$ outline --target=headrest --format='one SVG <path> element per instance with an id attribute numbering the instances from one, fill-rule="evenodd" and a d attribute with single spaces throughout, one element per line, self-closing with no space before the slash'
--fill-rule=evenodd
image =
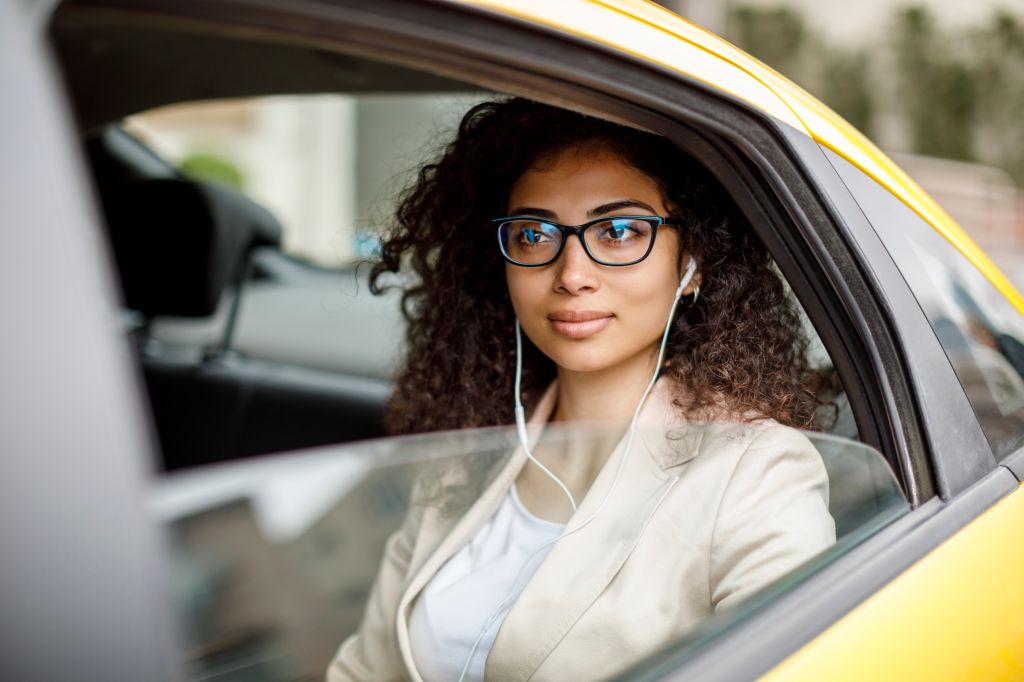
<path id="1" fill-rule="evenodd" d="M 105 195 L 105 206 L 112 244 L 123 287 L 126 306 L 150 316 L 165 315 L 201 317 L 211 315 L 216 309 L 226 287 L 240 275 L 252 249 L 257 246 L 279 246 L 282 228 L 270 212 L 226 185 L 178 179 L 151 179 L 127 184 Z"/>

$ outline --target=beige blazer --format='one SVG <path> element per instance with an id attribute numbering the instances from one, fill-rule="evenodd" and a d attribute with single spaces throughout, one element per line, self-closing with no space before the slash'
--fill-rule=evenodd
<path id="1" fill-rule="evenodd" d="M 600 513 L 587 527 L 558 541 L 534 575 L 502 623 L 486 662 L 485 680 L 595 680 L 614 674 L 686 633 L 716 611 L 738 603 L 835 542 L 834 522 L 828 512 L 828 482 L 823 462 L 810 441 L 799 432 L 767 419 L 754 424 L 686 425 L 673 408 L 667 379 L 658 383 L 641 412 L 640 427 L 619 480 Z M 429 505 L 413 505 L 401 529 L 390 538 L 359 630 L 342 644 L 328 671 L 327 681 L 421 679 L 410 651 L 408 620 L 417 595 L 441 566 L 493 515 L 527 459 L 519 447 L 465 514 L 452 518 Z M 567 525 L 568 531 L 590 516 L 610 487 L 625 444 L 620 441 Z M 553 413 L 557 389 L 550 387 L 530 419 L 534 435 Z"/>

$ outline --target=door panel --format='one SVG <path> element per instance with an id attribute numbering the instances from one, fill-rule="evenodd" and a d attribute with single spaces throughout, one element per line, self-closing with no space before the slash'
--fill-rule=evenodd
<path id="1" fill-rule="evenodd" d="M 913 679 L 936 681 L 976 679 L 995 680 L 1020 679 L 1024 671 L 1024 585 L 1020 578 L 1024 570 L 1024 490 L 1022 485 L 807 645 L 761 679 L 776 682 L 787 681 Z"/>

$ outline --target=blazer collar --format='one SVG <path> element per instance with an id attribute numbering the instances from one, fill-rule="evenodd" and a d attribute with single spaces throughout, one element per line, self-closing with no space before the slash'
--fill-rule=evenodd
<path id="1" fill-rule="evenodd" d="M 666 433 L 679 428 L 679 421 L 672 403 L 670 383 L 659 381 L 642 410 L 635 438 L 627 453 L 628 432 L 620 441 L 600 472 L 567 525 L 566 535 L 559 540 L 533 576 L 502 623 L 487 660 L 485 680 L 528 680 L 619 571 L 637 544 L 648 522 L 679 477 L 671 470 L 694 458 L 701 442 L 700 436 L 692 437 L 679 431 L 677 438 L 666 438 Z"/>
<path id="2" fill-rule="evenodd" d="M 708 429 L 706 424 L 697 429 L 683 419 L 674 403 L 674 384 L 670 379 L 661 378 L 655 384 L 639 415 L 637 430 L 634 441 L 634 454 L 639 453 L 651 460 L 656 467 L 665 473 L 690 461 L 699 454 L 705 433 Z M 539 430 L 549 421 L 557 404 L 558 385 L 555 380 L 548 387 L 528 423 Z"/>
<path id="3" fill-rule="evenodd" d="M 665 472 L 687 463 L 698 455 L 704 438 L 705 428 L 692 428 L 680 415 L 678 409 L 675 405 L 673 391 L 675 385 L 670 379 L 662 378 L 657 381 L 639 415 L 636 440 L 642 442 L 642 449 L 658 468 Z"/>
<path id="4" fill-rule="evenodd" d="M 527 458 L 522 446 L 517 446 L 508 461 L 470 507 L 453 525 L 439 524 L 436 532 L 443 535 L 441 542 L 422 559 L 418 567 L 415 555 L 410 566 L 411 575 L 400 598 L 397 614 L 397 637 L 399 648 L 410 678 L 415 682 L 422 682 L 413 658 L 409 641 L 408 623 L 412 602 L 429 580 L 452 555 L 462 547 L 497 510 Z M 552 384 L 545 392 L 527 422 L 528 441 L 531 449 L 536 445 L 545 425 L 554 411 L 557 394 L 556 386 Z"/>
<path id="5" fill-rule="evenodd" d="M 620 440 L 567 525 L 568 535 L 559 540 L 531 579 L 502 624 L 487 660 L 486 679 L 528 679 L 615 575 L 638 542 L 646 523 L 677 479 L 673 470 L 696 457 L 702 443 L 702 429 L 685 430 L 673 404 L 671 383 L 664 379 L 658 381 L 639 415 L 638 428 L 629 453 L 625 452 L 628 434 Z M 448 528 L 438 530 L 445 537 L 418 565 L 414 556 L 410 576 L 400 600 L 396 622 L 399 648 L 412 680 L 420 682 L 409 647 L 408 620 L 412 601 L 440 568 L 495 512 L 527 459 L 522 447 L 517 447 L 511 457 L 464 515 Z M 558 383 L 550 384 L 528 421 L 529 443 L 533 448 L 556 406 Z M 612 485 L 621 463 L 622 469 L 618 482 Z"/>

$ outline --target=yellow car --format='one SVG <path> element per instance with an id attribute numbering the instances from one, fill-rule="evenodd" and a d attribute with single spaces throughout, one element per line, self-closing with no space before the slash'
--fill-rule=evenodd
<path id="1" fill-rule="evenodd" d="M 312 233 L 289 232 L 300 222 L 274 191 L 301 193 L 291 167 L 320 195 L 348 196 L 338 216 L 361 229 L 389 202 L 365 199 L 418 160 L 467 104 L 494 93 L 519 95 L 655 131 L 700 159 L 725 187 L 771 253 L 805 315 L 823 366 L 834 372 L 839 416 L 828 434 L 811 434 L 829 468 L 839 543 L 744 606 L 610 675 L 621 679 L 914 680 L 1024 680 L 1024 299 L 956 223 L 874 145 L 801 88 L 718 37 L 644 0 L 308 0 L 71 0 L 0 5 L 0 47 L 5 99 L 2 192 L 8 241 L 1 250 L 3 343 L 0 359 L 3 556 L 0 572 L 4 633 L 0 669 L 5 680 L 287 680 L 317 678 L 360 615 L 383 540 L 404 514 L 412 471 L 438 454 L 466 456 L 508 444 L 505 431 L 377 440 L 400 333 L 396 299 L 367 299 L 359 270 L 292 250 Z M 180 169 L 181 120 L 213 141 L 257 128 L 266 136 L 236 147 L 271 158 L 241 183 L 245 193 L 185 176 Z M 373 230 L 345 232 L 347 258 L 354 262 Z M 316 186 L 328 166 L 345 184 Z M 314 452 L 245 459 L 317 446 Z M 343 277 L 354 290 L 338 298 Z"/>

